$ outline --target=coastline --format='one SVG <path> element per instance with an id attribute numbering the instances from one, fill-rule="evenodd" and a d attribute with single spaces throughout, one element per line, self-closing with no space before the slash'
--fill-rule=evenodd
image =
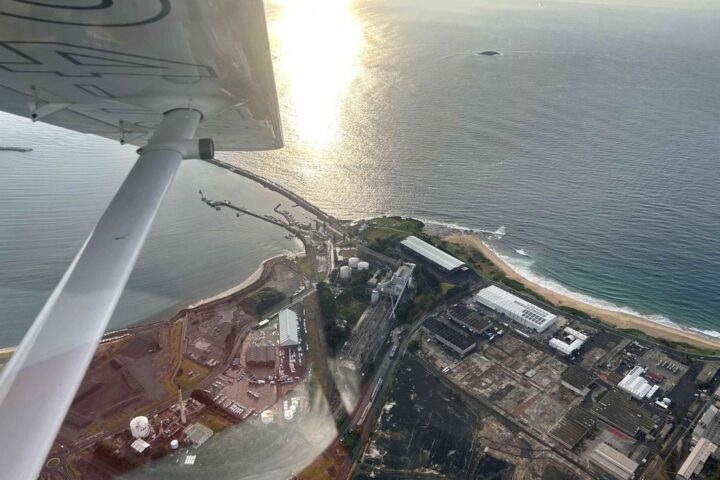
<path id="1" fill-rule="evenodd" d="M 631 314 L 609 310 L 595 306 L 556 292 L 527 279 L 516 272 L 476 236 L 467 234 L 452 234 L 445 237 L 447 241 L 478 250 L 505 274 L 509 278 L 517 281 L 550 301 L 556 305 L 569 307 L 583 311 L 619 329 L 636 329 L 650 336 L 673 342 L 678 342 L 705 349 L 720 350 L 720 341 L 706 336 L 659 323 Z"/>

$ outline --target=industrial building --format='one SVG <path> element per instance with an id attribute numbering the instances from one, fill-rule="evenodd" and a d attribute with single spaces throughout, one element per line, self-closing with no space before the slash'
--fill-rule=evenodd
<path id="1" fill-rule="evenodd" d="M 692 435 L 692 445 L 697 444 L 701 438 L 706 438 L 716 444 L 720 444 L 720 410 L 716 405 L 711 404 L 702 416 L 693 430 Z"/>
<path id="2" fill-rule="evenodd" d="M 575 448 L 588 434 L 595 424 L 595 419 L 588 411 L 583 408 L 575 406 L 548 432 L 554 439 L 567 448 L 571 450 Z"/>
<path id="3" fill-rule="evenodd" d="M 719 447 L 706 438 L 702 438 L 692 450 L 678 471 L 677 478 L 684 480 L 689 480 L 701 472 L 708 458 L 716 452 Z"/>
<path id="4" fill-rule="evenodd" d="M 138 439 L 143 438 L 147 438 L 152 432 L 152 430 L 148 418 L 144 416 L 137 416 L 131 420 L 129 425 L 131 434 L 133 438 Z"/>
<path id="5" fill-rule="evenodd" d="M 483 316 L 478 312 L 469 308 L 462 304 L 457 304 L 452 306 L 448 310 L 448 317 L 455 322 L 471 331 L 473 334 L 481 334 L 491 326 L 491 321 Z"/>
<path id="6" fill-rule="evenodd" d="M 298 323 L 297 314 L 293 311 L 289 309 L 286 309 L 279 312 L 278 317 L 279 343 L 281 347 L 295 346 L 299 345 L 298 328 Z"/>
<path id="7" fill-rule="evenodd" d="M 246 362 L 247 366 L 254 368 L 258 367 L 263 368 L 273 368 L 275 365 L 276 356 L 275 347 L 269 345 L 261 346 L 253 345 L 246 351 Z"/>
<path id="8" fill-rule="evenodd" d="M 475 301 L 484 305 L 489 308 L 507 316 L 516 322 L 539 333 L 543 332 L 556 321 L 557 316 L 496 286 L 492 285 L 481 290 L 475 295 Z"/>
<path id="9" fill-rule="evenodd" d="M 409 251 L 427 261 L 441 270 L 448 273 L 455 272 L 462 269 L 466 269 L 465 263 L 449 254 L 422 240 L 412 235 L 405 238 L 400 244 Z"/>
<path id="10" fill-rule="evenodd" d="M 650 413 L 640 406 L 632 402 L 625 393 L 617 389 L 611 389 L 591 407 L 591 412 L 600 419 L 632 437 L 636 437 L 638 433 L 649 434 L 657 427 Z"/>
<path id="11" fill-rule="evenodd" d="M 405 289 L 412 286 L 412 276 L 415 268 L 415 264 L 409 263 L 402 263 L 393 274 L 392 278 L 388 281 L 380 283 L 378 287 L 381 292 L 396 297 L 401 296 Z"/>
<path id="12" fill-rule="evenodd" d="M 591 463 L 618 480 L 628 480 L 633 477 L 634 473 L 638 469 L 639 464 L 608 445 L 604 443 L 600 443 L 593 451 L 590 456 Z"/>
<path id="13" fill-rule="evenodd" d="M 622 390 L 628 393 L 638 400 L 641 400 L 645 398 L 650 398 L 655 394 L 659 387 L 659 386 L 651 384 L 644 378 L 642 376 L 646 369 L 644 367 L 637 365 L 618 383 L 618 387 Z"/>
<path id="14" fill-rule="evenodd" d="M 477 344 L 469 335 L 434 318 L 429 318 L 423 324 L 423 328 L 438 341 L 459 355 L 464 356 L 476 348 Z"/>
<path id="15" fill-rule="evenodd" d="M 187 437 L 190 442 L 197 448 L 206 442 L 214 433 L 211 429 L 204 425 L 200 423 L 194 423 L 185 428 L 184 433 Z"/>
<path id="16" fill-rule="evenodd" d="M 570 356 L 580 349 L 588 339 L 587 335 L 580 332 L 569 327 L 564 328 L 564 335 L 560 338 L 551 338 L 548 345 L 553 348 L 563 355 Z"/>
<path id="17" fill-rule="evenodd" d="M 590 386 L 595 380 L 595 375 L 589 369 L 575 365 L 574 365 L 567 368 L 561 375 L 561 385 L 569 389 L 584 398 L 590 391 Z"/>

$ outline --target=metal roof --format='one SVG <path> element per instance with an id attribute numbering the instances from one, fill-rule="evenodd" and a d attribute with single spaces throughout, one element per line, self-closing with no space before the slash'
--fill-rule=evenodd
<path id="1" fill-rule="evenodd" d="M 298 329 L 297 314 L 293 311 L 289 309 L 285 309 L 278 313 L 279 323 L 279 336 L 280 346 L 292 346 L 299 345 Z"/>
<path id="2" fill-rule="evenodd" d="M 500 308 L 522 318 L 526 321 L 538 326 L 543 326 L 547 323 L 555 320 L 556 315 L 546 311 L 535 305 L 520 298 L 515 295 L 500 288 L 494 285 L 492 285 L 479 291 L 476 296 L 476 300 L 495 309 Z"/>
<path id="3" fill-rule="evenodd" d="M 451 271 L 461 267 L 465 265 L 465 263 L 449 254 L 422 240 L 412 235 L 404 239 L 401 244 L 419 255 L 429 260 L 444 269 Z"/>
<path id="4" fill-rule="evenodd" d="M 593 462 L 608 472 L 621 479 L 630 479 L 639 465 L 639 464 L 603 442 L 595 448 L 590 457 Z"/>

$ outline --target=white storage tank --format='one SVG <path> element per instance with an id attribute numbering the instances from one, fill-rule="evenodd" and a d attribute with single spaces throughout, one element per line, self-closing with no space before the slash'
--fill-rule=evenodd
<path id="1" fill-rule="evenodd" d="M 139 416 L 134 418 L 130 422 L 130 430 L 133 437 L 137 439 L 141 438 L 145 438 L 151 434 L 151 430 L 148 418 L 144 416 Z"/>
<path id="2" fill-rule="evenodd" d="M 379 301 L 380 293 L 378 289 L 373 289 L 371 295 L 371 302 L 372 304 L 376 304 Z"/>
<path id="3" fill-rule="evenodd" d="M 172 439 L 170 443 L 170 446 L 172 450 L 176 450 L 179 446 L 179 443 L 177 439 Z"/>
<path id="4" fill-rule="evenodd" d="M 261 413 L 261 422 L 266 425 L 272 423 L 274 420 L 274 414 L 272 410 L 266 410 Z"/>
<path id="5" fill-rule="evenodd" d="M 352 273 L 352 268 L 348 266 L 341 266 L 340 269 L 340 278 L 343 279 L 348 279 L 351 277 Z"/>
<path id="6" fill-rule="evenodd" d="M 350 257 L 348 261 L 348 265 L 352 268 L 357 268 L 359 262 L 360 262 L 359 258 L 355 257 Z"/>
<path id="7" fill-rule="evenodd" d="M 369 270 L 369 263 L 365 261 L 360 261 L 357 265 L 358 270 Z"/>

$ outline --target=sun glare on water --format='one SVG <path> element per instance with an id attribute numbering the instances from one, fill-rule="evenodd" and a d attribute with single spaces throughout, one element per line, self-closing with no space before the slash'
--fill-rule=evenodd
<path id="1" fill-rule="evenodd" d="M 271 4 L 278 8 L 269 25 L 275 59 L 276 76 L 285 106 L 285 125 L 288 142 L 296 142 L 311 150 L 318 151 L 327 150 L 338 141 L 343 101 L 359 72 L 363 38 L 361 28 L 352 11 L 352 0 L 276 0 Z"/>

